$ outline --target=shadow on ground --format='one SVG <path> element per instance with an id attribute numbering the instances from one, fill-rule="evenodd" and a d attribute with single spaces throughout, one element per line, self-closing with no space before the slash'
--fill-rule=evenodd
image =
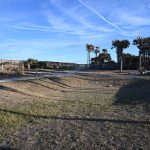
<path id="1" fill-rule="evenodd" d="M 16 93 L 21 94 L 25 96 L 29 96 L 40 97 L 35 95 L 34 95 L 24 92 L 20 90 L 14 89 L 14 88 L 1 85 L 0 86 L 0 92 L 2 90 Z"/>
<path id="2" fill-rule="evenodd" d="M 126 85 L 122 86 L 117 93 L 115 97 L 115 101 L 114 104 L 125 104 L 129 105 L 142 104 L 146 105 L 148 107 L 150 103 L 150 80 L 142 79 L 136 79 L 131 81 Z"/>
<path id="3" fill-rule="evenodd" d="M 150 124 L 150 122 L 148 121 L 144 121 L 132 120 L 128 119 L 124 120 L 118 119 L 112 119 L 100 118 L 86 117 L 70 116 L 72 117 L 68 116 L 69 117 L 65 116 L 51 116 L 39 115 L 29 114 L 21 112 L 11 110 L 1 109 L 0 108 L 0 112 L 10 113 L 13 114 L 20 115 L 24 117 L 31 117 L 37 119 L 49 119 L 62 120 L 66 121 L 64 120 L 68 121 L 66 120 L 70 121 L 68 120 L 73 121 L 83 121 L 94 122 L 92 121 L 97 122 L 109 122 L 116 123 L 121 124 L 119 123 L 136 124 L 134 125 L 139 124 Z"/>
<path id="4" fill-rule="evenodd" d="M 0 150 L 19 150 L 17 149 L 8 147 L 4 147 L 0 146 Z"/>

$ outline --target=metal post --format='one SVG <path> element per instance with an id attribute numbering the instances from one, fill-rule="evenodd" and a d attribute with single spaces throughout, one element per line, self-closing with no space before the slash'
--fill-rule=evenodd
<path id="1" fill-rule="evenodd" d="M 141 66 L 141 55 L 140 53 L 139 60 L 139 69 Z"/>
<path id="2" fill-rule="evenodd" d="M 38 76 L 38 64 L 36 64 L 36 79 Z"/>
<path id="3" fill-rule="evenodd" d="M 122 72 L 123 62 L 122 58 L 120 61 L 120 72 Z"/>

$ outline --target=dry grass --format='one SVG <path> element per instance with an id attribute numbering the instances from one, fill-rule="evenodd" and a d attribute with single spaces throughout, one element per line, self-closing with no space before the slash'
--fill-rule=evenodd
<path id="1" fill-rule="evenodd" d="M 134 99 L 134 94 L 131 95 L 129 90 L 125 89 L 125 94 L 123 93 L 124 89 L 127 85 L 133 89 L 138 85 L 131 84 L 131 79 L 121 78 L 119 76 L 107 77 L 98 76 L 98 77 L 90 75 L 86 76 L 79 75 L 77 76 L 58 78 L 51 78 L 36 80 L 12 82 L 8 83 L 1 83 L 0 88 L 0 143 L 1 141 L 0 148 L 5 147 L 21 149 L 96 149 L 141 149 L 148 150 L 150 137 L 149 133 L 150 129 L 149 122 L 150 121 L 149 114 L 149 102 L 144 100 L 139 103 L 121 103 L 120 99 L 122 95 L 128 95 L 128 99 L 130 99 L 130 94 L 132 99 Z M 143 82 L 141 80 L 137 90 L 139 91 Z M 144 82 L 147 89 L 150 85 Z M 143 85 L 140 91 L 144 90 Z M 122 97 L 126 100 L 126 97 Z"/>

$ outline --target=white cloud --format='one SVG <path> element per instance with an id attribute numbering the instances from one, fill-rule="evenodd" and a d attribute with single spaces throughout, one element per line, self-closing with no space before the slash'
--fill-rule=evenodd
<path id="1" fill-rule="evenodd" d="M 83 0 L 78 0 L 81 4 L 91 11 L 95 14 L 101 19 L 104 20 L 104 21 L 118 30 L 122 32 L 124 32 L 124 30 L 123 30 L 118 26 L 112 22 L 107 19 L 95 9 L 90 6 L 82 1 Z"/>
<path id="2" fill-rule="evenodd" d="M 58 30 L 67 30 L 68 31 L 73 29 L 73 25 L 70 23 L 69 25 L 69 22 L 66 22 L 64 17 L 63 16 L 59 14 L 55 14 L 51 11 L 49 10 L 45 10 L 43 13 L 45 14 L 51 27 Z"/>
<path id="3" fill-rule="evenodd" d="M 66 7 L 60 2 L 64 2 L 62 1 L 55 0 L 50 0 L 50 4 L 51 3 L 56 7 L 62 11 L 66 16 L 68 16 L 78 24 L 78 26 L 76 26 L 82 28 L 82 30 L 94 30 L 98 32 L 111 32 L 114 30 L 111 28 L 109 28 L 100 24 L 96 24 L 95 22 L 96 21 L 91 18 L 93 17 L 89 15 L 93 13 L 88 12 L 88 13 L 84 10 L 86 9 L 81 9 L 81 6 L 79 4 L 74 6 L 70 6 L 70 7 L 66 9 Z"/>
<path id="4" fill-rule="evenodd" d="M 53 50 L 54 50 L 62 48 L 67 48 L 73 46 L 77 46 L 82 45 L 77 41 L 73 41 L 71 40 L 69 41 L 66 39 L 59 40 L 59 44 L 58 42 L 57 39 L 37 39 L 19 40 L 9 39 L 2 42 L 4 43 L 1 43 L 0 48 L 3 49 L 7 49 L 12 50 L 16 49 L 20 50 L 22 48 L 33 48 L 33 50 L 37 51 L 42 48 L 43 49 L 48 50 L 46 49 Z"/>
<path id="5" fill-rule="evenodd" d="M 150 25 L 150 18 L 138 16 L 139 15 L 133 15 L 129 13 L 121 13 L 119 16 L 119 24 L 124 24 L 136 27 L 137 26 Z"/>

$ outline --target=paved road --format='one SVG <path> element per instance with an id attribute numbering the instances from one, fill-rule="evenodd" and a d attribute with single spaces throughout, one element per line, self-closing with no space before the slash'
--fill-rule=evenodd
<path id="1" fill-rule="evenodd" d="M 74 75 L 79 71 L 58 71 L 50 72 L 46 72 L 42 71 L 44 72 L 38 72 L 38 74 L 36 77 L 36 72 L 30 72 L 28 73 L 33 75 L 32 76 L 24 77 L 17 77 L 6 79 L 0 80 L 0 83 L 8 82 L 15 81 L 22 81 L 29 80 L 38 79 L 50 77 L 62 77 Z"/>
<path id="2" fill-rule="evenodd" d="M 96 76 L 102 76 L 109 77 L 113 76 L 112 77 L 117 75 L 118 76 L 118 74 L 104 74 L 106 73 L 101 74 L 97 74 L 93 72 L 93 73 L 84 72 L 73 70 L 69 71 L 48 71 L 50 72 L 46 71 L 39 71 L 37 76 L 36 77 L 36 72 L 32 71 L 28 72 L 30 76 L 31 74 L 32 76 L 21 77 L 17 77 L 8 79 L 4 79 L 0 80 L 0 83 L 15 81 L 20 81 L 31 80 L 44 78 L 51 77 L 60 77 L 71 76 L 76 75 L 89 76 L 87 75 Z M 135 78 L 133 79 L 146 78 L 143 76 L 139 76 L 136 72 L 136 74 L 134 73 L 129 74 L 131 75 L 119 75 L 119 77 L 124 78 L 122 79 L 127 79 L 131 78 L 129 79 Z"/>

